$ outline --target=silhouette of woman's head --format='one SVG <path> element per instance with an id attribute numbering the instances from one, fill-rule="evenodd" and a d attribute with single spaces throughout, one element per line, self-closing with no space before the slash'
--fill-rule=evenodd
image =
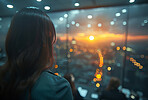
<path id="1" fill-rule="evenodd" d="M 39 9 L 35 7 L 26 7 L 28 8 L 24 8 L 15 14 L 11 22 L 6 39 L 5 48 L 6 48 L 6 52 L 8 59 L 5 65 L 1 67 L 1 72 L 0 79 L 1 83 L 6 76 L 7 76 L 7 80 L 6 84 L 7 84 L 8 91 L 4 93 L 10 92 L 10 88 L 11 89 L 15 88 L 14 93 L 22 90 L 26 88 L 31 84 L 34 83 L 34 82 L 41 72 L 41 71 L 45 69 L 47 65 L 52 65 L 53 61 L 53 43 L 55 42 L 56 36 L 54 25 L 47 14 L 43 12 Z M 5 87 L 5 84 L 1 84 L 1 90 L 0 92 L 3 92 L 3 87 Z"/>
<path id="2" fill-rule="evenodd" d="M 33 7 L 28 7 L 19 11 L 13 18 L 7 35 L 6 42 L 6 52 L 8 57 L 8 61 L 12 66 L 14 63 L 16 68 L 17 66 L 20 70 L 23 67 L 27 67 L 32 69 L 38 69 L 37 66 L 43 67 L 44 66 L 49 62 L 52 63 L 53 55 L 53 44 L 55 40 L 55 30 L 53 24 L 47 14 L 43 12 L 37 8 Z M 35 67 L 37 68 L 32 68 Z"/>
<path id="3" fill-rule="evenodd" d="M 107 90 L 111 90 L 118 89 L 118 88 L 120 84 L 120 80 L 118 78 L 114 77 L 113 76 L 110 80 L 109 84 L 108 85 Z"/>

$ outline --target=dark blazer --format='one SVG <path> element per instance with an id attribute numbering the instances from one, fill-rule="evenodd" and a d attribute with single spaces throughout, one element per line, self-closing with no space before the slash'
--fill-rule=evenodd
<path id="1" fill-rule="evenodd" d="M 43 72 L 42 72 L 40 76 L 34 85 L 31 91 L 31 100 L 73 100 L 73 97 L 70 85 L 69 84 L 66 79 L 63 78 L 53 74 L 51 71 L 47 70 Z M 27 97 L 26 98 L 27 100 Z"/>

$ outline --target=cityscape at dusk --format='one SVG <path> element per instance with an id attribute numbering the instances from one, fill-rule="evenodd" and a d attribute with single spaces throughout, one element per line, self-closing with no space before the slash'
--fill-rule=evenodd
<path id="1" fill-rule="evenodd" d="M 63 77 L 65 74 L 70 73 L 75 77 L 75 84 L 81 96 L 85 98 L 85 100 L 99 100 L 99 93 L 106 88 L 111 77 L 117 77 L 120 81 L 119 90 L 125 94 L 127 98 L 132 98 L 131 95 L 137 94 L 140 99 L 128 99 L 131 100 L 148 100 L 148 91 L 147 93 L 148 85 L 148 24 L 148 14 L 146 10 L 148 8 L 148 4 L 141 4 L 139 5 L 127 5 L 111 7 L 105 7 L 85 9 L 78 9 L 65 11 L 53 12 L 47 12 L 47 13 L 53 22 L 56 32 L 56 42 L 54 45 L 54 63 L 51 69 L 56 75 Z M 4 64 L 7 59 L 5 49 L 5 40 L 12 17 L 10 16 L 6 17 L 0 16 L 0 66 Z"/>

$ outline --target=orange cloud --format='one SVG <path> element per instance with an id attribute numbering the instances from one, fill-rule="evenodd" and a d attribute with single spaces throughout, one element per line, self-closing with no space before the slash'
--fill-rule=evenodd
<path id="1" fill-rule="evenodd" d="M 94 40 L 90 42 L 97 42 L 101 41 L 102 42 L 117 41 L 124 41 L 125 35 L 126 34 L 117 34 L 105 32 L 104 33 L 102 32 L 100 33 L 91 33 L 93 34 L 87 33 L 81 33 L 69 34 L 68 38 L 70 39 L 68 40 L 72 40 L 74 38 L 79 41 L 90 41 L 89 38 L 89 36 L 92 36 L 90 35 L 94 36 Z M 148 40 L 148 35 L 134 35 L 136 36 L 132 35 L 129 35 L 128 37 L 128 41 L 132 41 L 130 40 L 135 41 L 144 40 Z M 59 35 L 58 38 L 59 36 L 60 40 L 66 40 L 66 34 L 61 33 L 64 35 Z"/>

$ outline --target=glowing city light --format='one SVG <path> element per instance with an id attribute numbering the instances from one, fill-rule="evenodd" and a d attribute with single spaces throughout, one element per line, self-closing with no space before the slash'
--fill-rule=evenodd
<path id="1" fill-rule="evenodd" d="M 103 74 L 101 69 L 97 68 L 94 76 L 95 76 L 97 80 L 95 81 L 101 81 L 103 79 L 101 78 Z M 98 48 L 97 52 L 99 57 L 99 61 L 98 64 L 99 62 L 99 67 L 103 67 L 103 57 L 101 52 Z M 99 85 L 95 85 L 99 87 L 100 83 Z"/>
<path id="2" fill-rule="evenodd" d="M 130 58 L 130 61 L 133 61 L 133 58 Z"/>
<path id="3" fill-rule="evenodd" d="M 132 97 L 130 98 L 135 99 L 135 96 L 133 95 L 130 96 Z"/>
<path id="4" fill-rule="evenodd" d="M 58 65 L 53 66 L 56 68 L 58 68 Z"/>
<path id="5" fill-rule="evenodd" d="M 100 23 L 99 22 L 98 27 L 101 27 L 103 25 Z"/>
<path id="6" fill-rule="evenodd" d="M 68 24 L 65 26 L 68 28 L 71 26 Z"/>
<path id="7" fill-rule="evenodd" d="M 98 74 L 97 73 L 96 78 L 101 78 L 101 76 L 102 75 Z"/>
<path id="8" fill-rule="evenodd" d="M 115 46 L 115 43 L 113 42 L 111 42 L 111 46 Z"/>
<path id="9" fill-rule="evenodd" d="M 136 66 L 140 68 L 138 69 L 143 69 L 143 66 L 139 63 L 133 58 L 131 56 L 130 61 Z"/>
<path id="10" fill-rule="evenodd" d="M 94 36 L 90 36 L 89 38 L 90 40 L 94 40 Z"/>
<path id="11" fill-rule="evenodd" d="M 122 9 L 122 13 L 126 13 L 128 11 L 126 9 Z"/>
<path id="12" fill-rule="evenodd" d="M 97 72 L 101 71 L 97 68 L 96 71 Z"/>
<path id="13" fill-rule="evenodd" d="M 35 1 L 41 2 L 43 0 L 37 0 Z"/>
<path id="14" fill-rule="evenodd" d="M 97 78 L 97 81 L 102 81 L 102 78 Z"/>
<path id="15" fill-rule="evenodd" d="M 7 5 L 8 8 L 13 8 L 13 5 Z"/>
<path id="16" fill-rule="evenodd" d="M 87 27 L 90 28 L 91 26 L 91 24 L 88 24 Z"/>
<path id="17" fill-rule="evenodd" d="M 50 10 L 50 7 L 49 6 L 45 6 L 44 9 L 46 10 Z"/>
<path id="18" fill-rule="evenodd" d="M 72 43 L 73 45 L 77 43 L 76 42 L 75 40 L 72 40 Z"/>
<path id="19" fill-rule="evenodd" d="M 141 66 L 140 63 L 137 63 L 137 67 L 140 66 Z"/>
<path id="20" fill-rule="evenodd" d="M 148 20 L 144 20 L 145 25 L 147 22 L 148 24 Z"/>
<path id="21" fill-rule="evenodd" d="M 130 3 L 134 3 L 136 1 L 134 0 L 129 0 Z"/>
<path id="22" fill-rule="evenodd" d="M 103 74 L 101 71 L 100 73 L 101 77 Z"/>
<path id="23" fill-rule="evenodd" d="M 74 25 L 75 23 L 75 21 L 72 21 L 71 24 Z"/>
<path id="24" fill-rule="evenodd" d="M 62 21 L 65 19 L 62 17 L 60 17 L 59 20 Z"/>
<path id="25" fill-rule="evenodd" d="M 116 47 L 116 50 L 119 51 L 120 49 L 120 47 Z"/>
<path id="26" fill-rule="evenodd" d="M 133 58 L 132 63 L 135 63 L 137 61 L 134 59 Z"/>
<path id="27" fill-rule="evenodd" d="M 110 25 L 114 25 L 115 23 L 116 22 L 112 21 L 111 20 Z"/>
<path id="28" fill-rule="evenodd" d="M 136 67 L 138 63 L 136 62 L 134 62 L 134 64 Z"/>
<path id="29" fill-rule="evenodd" d="M 143 69 L 143 66 L 139 66 L 139 69 Z"/>
<path id="30" fill-rule="evenodd" d="M 129 47 L 127 47 L 127 51 L 133 51 L 133 49 Z"/>
<path id="31" fill-rule="evenodd" d="M 99 67 L 103 67 L 104 62 L 103 61 L 103 57 L 101 51 L 98 51 L 99 61 L 100 59 L 99 66 Z"/>
<path id="32" fill-rule="evenodd" d="M 87 17 L 88 19 L 92 19 L 92 15 L 88 15 Z"/>
<path id="33" fill-rule="evenodd" d="M 103 65 L 101 64 L 99 64 L 99 67 L 103 67 Z"/>
<path id="34" fill-rule="evenodd" d="M 110 71 L 111 71 L 111 67 L 108 67 L 107 70 Z"/>
<path id="35" fill-rule="evenodd" d="M 71 52 L 73 52 L 73 49 L 68 50 Z"/>
<path id="36" fill-rule="evenodd" d="M 126 50 L 126 46 L 125 45 L 122 49 L 125 51 Z"/>
<path id="37" fill-rule="evenodd" d="M 117 16 L 115 17 L 118 17 L 122 15 L 119 13 L 114 14 Z"/>
<path id="38" fill-rule="evenodd" d="M 126 21 L 123 21 L 123 22 L 124 27 L 127 23 Z"/>
<path id="39" fill-rule="evenodd" d="M 98 94 L 92 93 L 91 96 L 92 99 L 98 99 Z"/>
<path id="40" fill-rule="evenodd" d="M 79 27 L 81 25 L 78 23 L 76 23 L 76 27 Z"/>
<path id="41" fill-rule="evenodd" d="M 67 18 L 68 16 L 68 14 L 64 14 L 64 17 Z"/>
<path id="42" fill-rule="evenodd" d="M 100 87 L 100 84 L 98 83 L 97 82 L 96 87 Z"/>
<path id="43" fill-rule="evenodd" d="M 100 67 L 104 66 L 103 65 L 103 57 L 101 55 L 100 60 L 99 68 Z"/>
<path id="44" fill-rule="evenodd" d="M 75 3 L 74 6 L 76 6 L 76 7 L 80 5 L 79 3 Z"/>
<path id="45" fill-rule="evenodd" d="M 97 80 L 97 78 L 94 78 L 93 81 L 96 82 Z"/>
<path id="46" fill-rule="evenodd" d="M 53 73 L 58 76 L 60 74 L 58 73 Z"/>

